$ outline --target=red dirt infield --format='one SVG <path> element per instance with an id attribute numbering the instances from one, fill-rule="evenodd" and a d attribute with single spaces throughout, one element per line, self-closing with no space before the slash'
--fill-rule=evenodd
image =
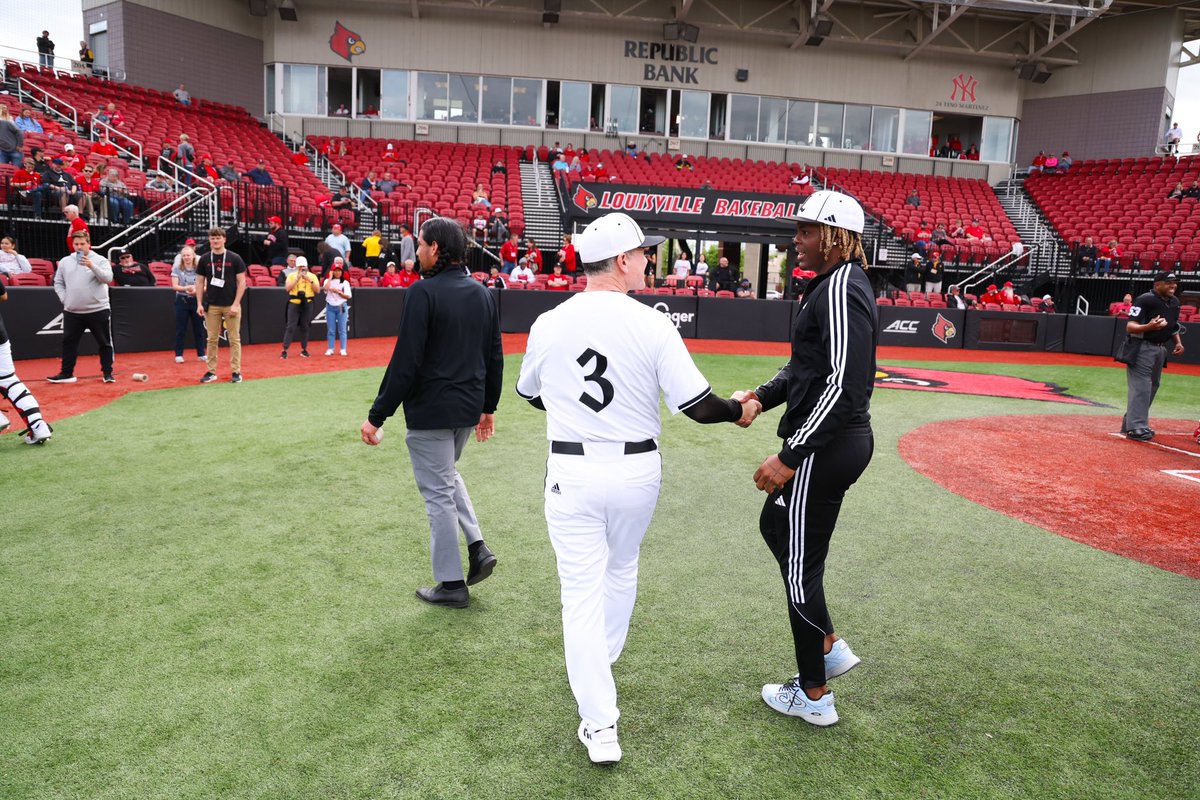
<path id="1" fill-rule="evenodd" d="M 1200 448 L 1192 437 L 1195 421 L 1154 419 L 1158 431 L 1153 443 L 1133 442 L 1113 434 L 1120 428 L 1120 417 L 1059 415 L 1033 415 L 962 419 L 927 424 L 902 436 L 898 451 L 909 465 L 936 483 L 969 500 L 1073 540 L 1180 574 L 1200 579 L 1200 520 L 1194 512 L 1200 505 Z M 962 442 L 988 441 L 997 429 L 1026 431 L 1045 446 L 1036 446 L 1037 469 L 1032 469 L 1025 449 L 963 448 Z"/>

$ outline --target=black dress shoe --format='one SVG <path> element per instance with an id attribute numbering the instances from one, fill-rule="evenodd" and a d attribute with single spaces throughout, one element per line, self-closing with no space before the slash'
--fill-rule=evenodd
<path id="1" fill-rule="evenodd" d="M 474 556 L 470 560 L 468 574 L 466 580 L 467 585 L 475 585 L 490 576 L 498 560 L 493 553 L 486 545 L 481 543 Z"/>
<path id="2" fill-rule="evenodd" d="M 447 589 L 439 582 L 433 587 L 416 589 L 416 596 L 425 602 L 435 605 L 456 608 L 466 608 L 469 603 L 469 594 L 467 588 L 453 589 Z"/>
<path id="3" fill-rule="evenodd" d="M 1148 428 L 1146 429 L 1139 429 L 1131 430 L 1126 433 L 1126 437 L 1129 439 L 1139 441 L 1151 441 L 1154 437 L 1154 432 Z"/>

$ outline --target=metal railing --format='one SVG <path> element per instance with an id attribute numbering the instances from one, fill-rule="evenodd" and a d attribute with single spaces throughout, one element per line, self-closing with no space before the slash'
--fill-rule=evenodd
<path id="1" fill-rule="evenodd" d="M 959 282 L 960 288 L 966 293 L 988 281 L 992 280 L 996 275 L 1016 265 L 1023 259 L 1028 259 L 1027 263 L 1032 263 L 1033 255 L 1038 249 L 1038 244 L 1024 246 L 1020 251 L 1014 249 L 1004 254 L 991 263 L 981 266 L 978 270 Z"/>
<path id="2" fill-rule="evenodd" d="M 58 117 L 74 130 L 78 130 L 79 124 L 79 117 L 77 109 L 70 103 L 24 77 L 20 77 L 17 82 L 18 92 L 18 99 L 25 100 L 31 105 L 41 106 L 44 110 Z M 59 104 L 62 108 L 57 108 L 49 102 L 52 100 Z"/>
<path id="3" fill-rule="evenodd" d="M 147 243 L 139 249 L 145 253 L 138 257 L 152 258 L 166 249 L 169 243 L 175 243 L 198 231 L 207 230 L 216 224 L 216 194 L 210 186 L 195 186 L 185 193 L 171 198 L 148 214 L 106 241 L 96 245 L 95 249 L 107 252 L 111 262 L 115 251 L 133 248 L 140 243 Z"/>
<path id="4" fill-rule="evenodd" d="M 1076 304 L 1076 314 L 1087 316 L 1090 312 L 1090 304 L 1086 297 L 1081 294 L 1077 297 Z"/>
<path id="5" fill-rule="evenodd" d="M 98 111 L 90 115 L 90 133 L 92 141 L 99 141 L 98 132 L 105 132 L 109 141 L 120 153 L 124 153 L 140 167 L 144 165 L 144 149 L 142 143 L 112 126 L 96 118 Z M 118 138 L 127 142 L 129 146 L 122 145 Z"/>

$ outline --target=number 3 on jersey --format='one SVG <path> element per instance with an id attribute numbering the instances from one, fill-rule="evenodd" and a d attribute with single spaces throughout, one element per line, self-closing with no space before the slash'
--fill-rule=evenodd
<path id="1" fill-rule="evenodd" d="M 597 399 L 585 391 L 579 398 L 580 402 L 595 412 L 600 412 L 613 401 L 615 392 L 613 384 L 603 376 L 608 366 L 607 357 L 588 347 L 577 359 L 577 363 L 585 370 L 589 362 L 595 359 L 595 369 L 583 378 L 586 382 L 595 383 L 600 388 L 601 400 Z"/>

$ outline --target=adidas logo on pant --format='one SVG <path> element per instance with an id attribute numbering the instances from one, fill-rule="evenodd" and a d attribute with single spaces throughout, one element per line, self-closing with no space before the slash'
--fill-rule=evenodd
<path id="1" fill-rule="evenodd" d="M 558 484 L 556 483 L 551 487 L 550 492 L 557 495 L 562 495 Z"/>

